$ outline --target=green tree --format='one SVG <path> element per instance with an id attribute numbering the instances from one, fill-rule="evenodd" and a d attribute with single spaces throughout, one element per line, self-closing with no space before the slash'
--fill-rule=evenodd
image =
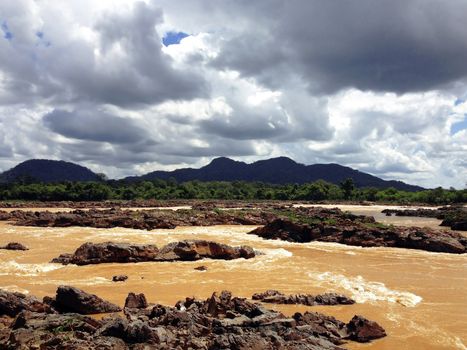
<path id="1" fill-rule="evenodd" d="M 350 199 L 355 188 L 355 186 L 354 182 L 352 178 L 347 178 L 347 179 L 340 183 L 340 187 L 342 190 L 344 194 L 344 198 L 346 199 Z"/>

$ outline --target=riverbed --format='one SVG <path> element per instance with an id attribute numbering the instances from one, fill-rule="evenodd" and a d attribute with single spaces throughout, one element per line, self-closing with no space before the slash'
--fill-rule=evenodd
<path id="1" fill-rule="evenodd" d="M 179 227 L 173 230 L 144 231 L 120 228 L 104 229 L 70 227 L 61 228 L 19 227 L 0 221 L 0 245 L 12 241 L 18 241 L 29 247 L 28 251 L 0 251 L 0 287 L 41 297 L 54 294 L 58 284 L 72 285 L 96 294 L 121 306 L 129 291 L 144 293 L 150 302 L 172 305 L 189 295 L 207 299 L 213 291 L 230 290 L 236 295 L 249 298 L 254 293 L 274 289 L 287 293 L 306 293 L 339 292 L 354 298 L 358 304 L 347 306 L 323 306 L 317 307 L 268 305 L 287 314 L 309 310 L 323 312 L 347 322 L 354 314 L 360 314 L 379 323 L 386 329 L 388 336 L 369 344 L 347 343 L 346 348 L 354 349 L 467 349 L 467 256 L 394 248 L 364 248 L 318 242 L 303 244 L 264 240 L 256 236 L 246 234 L 256 226 Z M 85 266 L 50 264 L 50 260 L 62 253 L 72 252 L 84 242 L 106 242 L 150 243 L 158 246 L 184 239 L 208 239 L 232 245 L 250 245 L 262 254 L 252 260 L 179 262 L 171 263 L 106 264 Z M 379 207 L 353 206 L 344 209 L 358 214 L 373 215 L 380 221 L 395 224 L 437 227 L 440 221 L 435 219 L 390 217 L 382 215 Z M 112 275 L 125 274 L 130 278 L 125 282 L 111 282 Z M 207 271 L 193 270 L 200 265 L 206 265 Z"/>

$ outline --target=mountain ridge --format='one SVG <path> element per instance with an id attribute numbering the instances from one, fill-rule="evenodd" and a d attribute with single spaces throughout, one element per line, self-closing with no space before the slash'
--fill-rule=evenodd
<path id="1" fill-rule="evenodd" d="M 334 163 L 305 165 L 297 162 L 287 157 L 279 157 L 261 160 L 250 163 L 235 160 L 225 157 L 219 157 L 213 159 L 210 163 L 200 168 L 182 168 L 171 171 L 164 171 L 158 170 L 138 176 L 130 176 L 119 180 L 131 182 L 138 181 L 161 179 L 166 180 L 174 178 L 179 182 L 195 180 L 204 181 L 238 181 L 261 182 L 276 184 L 296 183 L 300 184 L 322 180 L 337 184 L 348 178 L 352 178 L 357 187 L 369 187 L 384 188 L 393 187 L 400 190 L 413 191 L 423 190 L 423 187 L 407 184 L 401 181 L 393 180 L 385 180 L 364 172 Z M 21 163 L 10 169 L 0 174 L 0 183 L 5 183 L 23 180 L 46 182 L 81 181 L 102 181 L 104 176 L 93 172 L 89 169 L 77 164 L 60 160 L 32 159 Z"/>
<path id="2" fill-rule="evenodd" d="M 170 171 L 155 171 L 139 176 L 130 176 L 122 179 L 128 181 L 134 181 L 175 178 L 179 182 L 194 180 L 205 181 L 257 181 L 276 184 L 295 183 L 299 184 L 316 181 L 321 179 L 332 183 L 338 184 L 348 178 L 352 178 L 357 187 L 369 187 L 384 188 L 393 187 L 400 190 L 414 191 L 423 190 L 423 187 L 412 185 L 396 180 L 385 180 L 367 173 L 334 163 L 305 165 L 297 162 L 287 157 L 279 157 L 256 161 L 250 164 L 241 161 L 237 161 L 224 157 L 214 158 L 209 164 L 199 168 L 183 168 Z"/>
<path id="3" fill-rule="evenodd" d="M 7 183 L 22 180 L 30 182 L 38 181 L 48 183 L 68 181 L 102 181 L 102 176 L 83 166 L 74 163 L 61 160 L 37 159 L 31 159 L 21 163 L 10 169 L 0 174 L 0 183 Z"/>

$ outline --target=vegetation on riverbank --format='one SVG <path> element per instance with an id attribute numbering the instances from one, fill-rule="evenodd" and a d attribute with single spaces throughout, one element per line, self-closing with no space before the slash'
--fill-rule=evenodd
<path id="1" fill-rule="evenodd" d="M 141 199 L 216 199 L 239 200 L 301 200 L 324 201 L 343 201 L 341 200 L 388 202 L 404 204 L 415 203 L 440 204 L 463 203 L 467 202 L 467 189 L 460 190 L 439 188 L 414 192 L 403 191 L 392 188 L 383 189 L 371 188 L 355 188 L 351 179 L 346 180 L 339 186 L 321 180 L 301 185 L 296 184 L 276 185 L 257 182 L 207 182 L 193 181 L 178 183 L 173 179 L 135 182 L 116 181 L 98 182 L 69 182 L 49 184 L 39 183 L 17 183 L 0 185 L 0 200 L 72 201 L 126 200 Z"/>

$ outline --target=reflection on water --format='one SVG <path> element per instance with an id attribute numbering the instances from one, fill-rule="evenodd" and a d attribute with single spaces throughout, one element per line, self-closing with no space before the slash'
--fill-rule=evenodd
<path id="1" fill-rule="evenodd" d="M 289 314 L 299 311 L 313 310 L 333 315 L 347 322 L 355 314 L 361 314 L 383 325 L 390 336 L 370 344 L 347 344 L 349 349 L 464 349 L 467 342 L 467 291 L 467 257 L 463 256 L 392 248 L 362 248 L 319 242 L 304 244 L 265 240 L 245 233 L 255 228 L 250 226 L 181 227 L 174 230 L 139 231 L 130 229 L 60 228 L 17 227 L 0 222 L 0 245 L 12 241 L 18 241 L 28 246 L 30 251 L 0 251 L 0 286 L 9 290 L 17 290 L 39 296 L 53 295 L 58 285 L 67 284 L 79 287 L 122 305 L 128 292 L 144 292 L 150 301 L 173 305 L 178 300 L 188 296 L 207 297 L 215 290 L 230 289 L 237 295 L 247 297 L 267 289 L 276 289 L 286 293 L 306 293 L 339 292 L 354 297 L 359 303 L 351 306 L 315 307 L 287 305 L 270 306 Z M 180 262 L 170 263 L 107 264 L 84 266 L 49 264 L 50 260 L 61 253 L 72 252 L 85 241 L 100 242 L 109 241 L 139 243 L 151 243 L 161 246 L 172 241 L 195 238 L 214 240 L 233 245 L 248 244 L 263 254 L 252 260 Z M 112 275 L 125 274 L 130 277 L 126 282 L 115 283 L 111 281 Z M 367 207 L 354 207 L 352 211 L 373 215 L 379 215 Z M 198 265 L 207 265 L 208 271 L 193 270 Z M 431 220 L 412 221 L 422 226 Z"/>

